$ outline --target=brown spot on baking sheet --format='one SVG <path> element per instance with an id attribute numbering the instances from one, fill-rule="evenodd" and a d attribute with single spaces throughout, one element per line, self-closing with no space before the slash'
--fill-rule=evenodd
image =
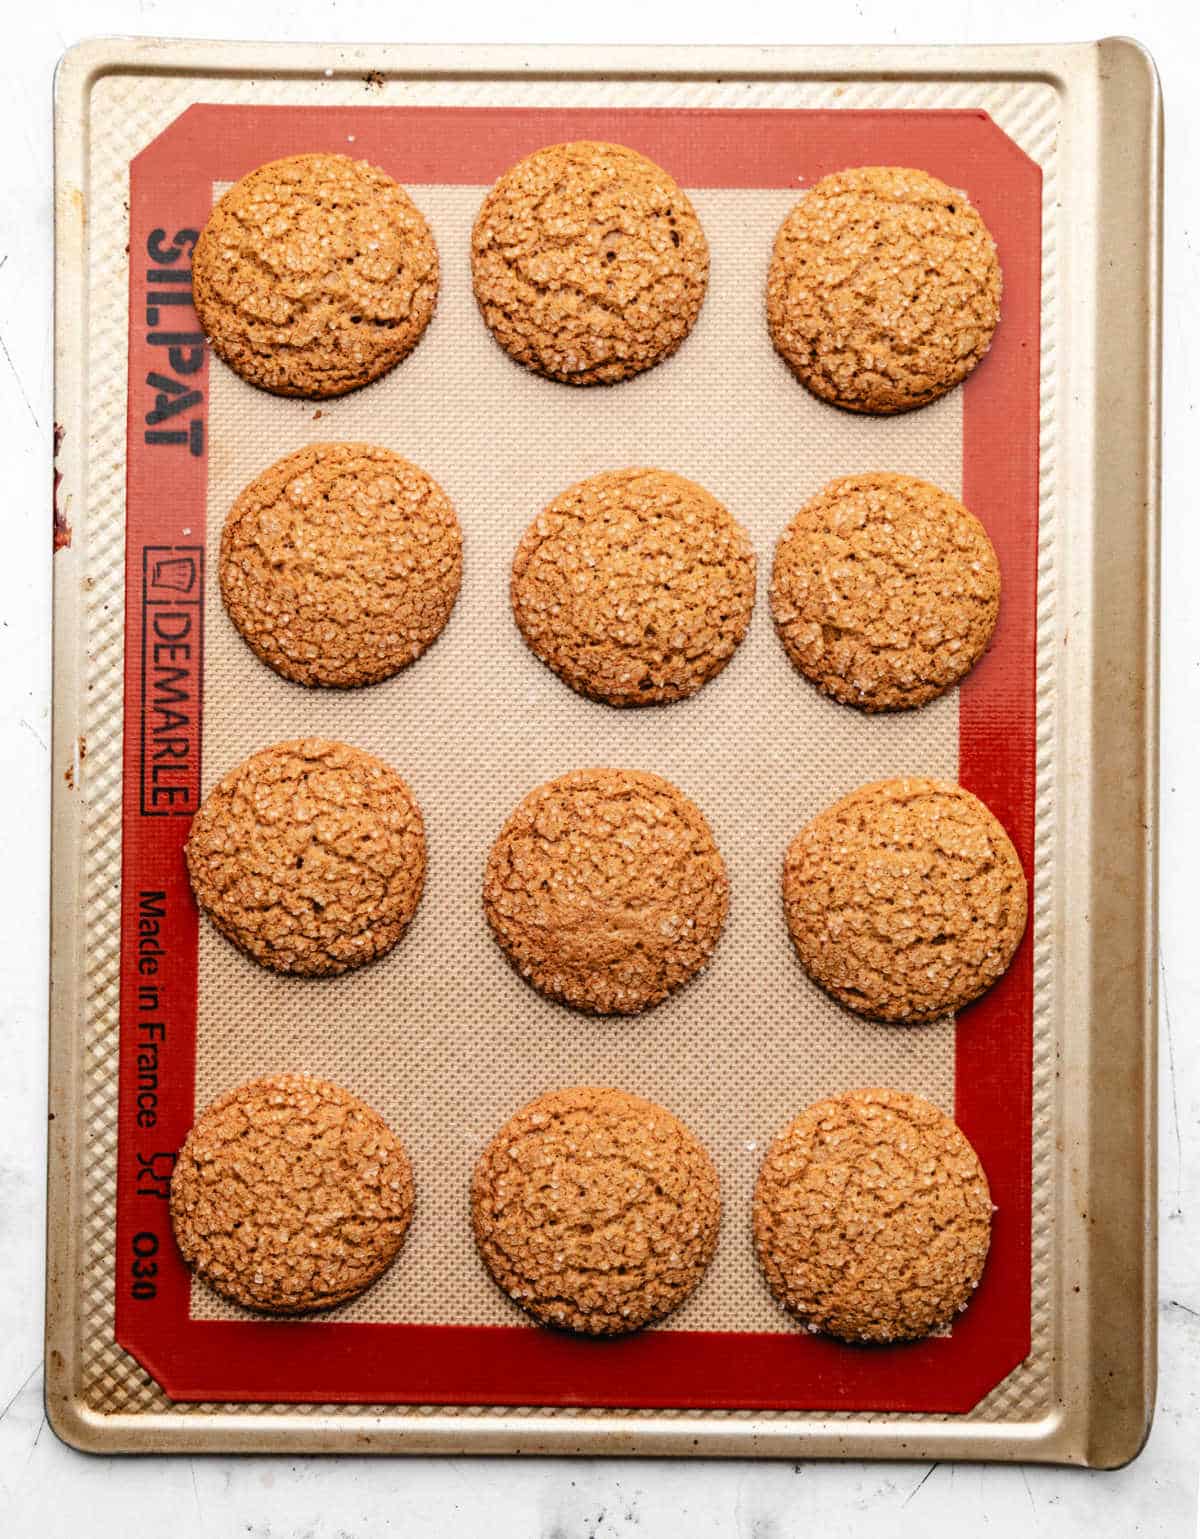
<path id="1" fill-rule="evenodd" d="M 65 428 L 60 424 L 55 422 L 53 433 L 53 450 L 54 458 L 52 500 L 53 528 L 53 549 L 55 553 L 71 544 L 72 534 L 71 528 L 66 516 L 66 506 L 59 507 L 59 490 L 63 476 L 57 465 L 57 460 L 65 435 Z"/>
<path id="2" fill-rule="evenodd" d="M 76 789 L 76 766 L 81 765 L 87 755 L 87 739 L 81 734 L 77 740 L 77 748 L 75 760 L 64 772 L 63 777 L 68 789 Z"/>

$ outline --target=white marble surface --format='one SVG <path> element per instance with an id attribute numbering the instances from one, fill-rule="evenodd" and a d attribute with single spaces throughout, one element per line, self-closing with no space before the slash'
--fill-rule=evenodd
<path id="1" fill-rule="evenodd" d="M 354 0 L 203 0 L 55 0 L 11 8 L 0 53 L 0 117 L 5 156 L 0 214 L 0 410 L 5 448 L 4 559 L 0 563 L 0 850 L 8 877 L 0 887 L 0 1533 L 24 1536 L 253 1536 L 257 1539 L 338 1539 L 379 1534 L 611 1539 L 630 1534 L 779 1538 L 827 1529 L 856 1535 L 945 1534 L 1193 1536 L 1200 1446 L 1200 1250 L 1197 1155 L 1200 1138 L 1200 947 L 1196 943 L 1200 830 L 1194 774 L 1200 703 L 1200 607 L 1191 596 L 1200 559 L 1200 180 L 1200 10 L 1189 0 L 1124 5 L 1103 0 L 1008 0 L 1004 6 L 959 0 L 904 6 L 885 0 L 811 7 L 770 2 L 736 9 L 610 0 L 602 6 L 461 3 L 435 11 Z M 83 35 L 122 34 L 448 42 L 980 42 L 1094 38 L 1115 32 L 1135 35 L 1153 50 L 1163 78 L 1167 111 L 1166 412 L 1163 788 L 1160 1384 L 1155 1425 L 1145 1452 L 1125 1470 L 1109 1473 L 972 1466 L 461 1460 L 87 1458 L 62 1446 L 43 1420 L 41 1366 L 49 751 L 51 71 L 58 54 Z"/>

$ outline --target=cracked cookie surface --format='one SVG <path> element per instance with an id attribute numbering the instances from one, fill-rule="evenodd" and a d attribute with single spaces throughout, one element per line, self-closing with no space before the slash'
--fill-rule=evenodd
<path id="1" fill-rule="evenodd" d="M 408 786 L 390 766 L 358 749 L 317 737 L 276 744 L 255 754 L 227 774 L 209 794 L 195 816 L 186 846 L 187 870 L 197 902 L 222 934 L 259 963 L 279 972 L 311 976 L 338 974 L 380 957 L 399 940 L 415 912 L 424 883 L 426 852 L 422 816 Z"/>
<path id="2" fill-rule="evenodd" d="M 271 465 L 240 494 L 226 519 L 221 540 L 220 583 L 223 601 L 233 623 L 258 657 L 283 677 L 308 685 L 352 687 L 384 680 L 420 656 L 437 637 L 449 619 L 461 582 L 462 542 L 458 518 L 445 492 L 427 473 L 392 451 L 364 444 L 326 443 L 304 447 Z"/>
<path id="3" fill-rule="evenodd" d="M 544 147 L 516 164 L 497 181 L 484 200 L 471 235 L 474 291 L 483 318 L 500 345 L 519 363 L 554 380 L 579 385 L 618 382 L 660 363 L 678 348 L 697 320 L 707 286 L 709 260 L 707 242 L 690 200 L 665 170 L 630 148 L 601 142 L 580 141 Z"/>
<path id="4" fill-rule="evenodd" d="M 777 234 L 768 276 L 766 313 L 774 346 L 799 378 L 816 395 L 844 409 L 887 415 L 925 405 L 961 382 L 987 353 L 1000 316 L 1001 273 L 994 240 L 966 196 L 925 172 L 901 167 L 860 167 L 820 179 L 788 215 Z"/>
<path id="5" fill-rule="evenodd" d="M 595 1014 L 635 1014 L 659 1002 L 709 964 L 728 910 L 728 883 L 724 863 L 703 814 L 678 788 L 659 776 L 636 771 L 601 768 L 572 772 L 533 789 L 514 810 L 492 848 L 485 868 L 483 908 L 496 939 L 520 975 L 552 999 Z"/>
<path id="6" fill-rule="evenodd" d="M 618 1089 L 579 1087 L 544 1094 L 523 1108 L 497 1133 L 477 1162 L 471 1190 L 472 1221 L 479 1252 L 497 1284 L 541 1324 L 592 1335 L 614 1335 L 636 1330 L 674 1311 L 698 1285 L 715 1252 L 720 1218 L 719 1179 L 708 1153 L 686 1126 L 660 1106 Z"/>
<path id="7" fill-rule="evenodd" d="M 999 611 L 1001 569 L 983 524 L 958 501 L 930 483 L 908 476 L 874 472 L 835 479 L 798 511 L 779 540 L 772 573 L 771 606 L 777 631 L 792 663 L 831 697 L 873 713 L 921 706 L 959 682 L 985 652 L 994 631 Z"/>
<path id="8" fill-rule="evenodd" d="M 171 1184 L 170 1211 L 177 1243 L 187 1265 L 215 1291 L 247 1308 L 274 1313 L 293 1313 L 331 1307 L 367 1289 L 393 1261 L 408 1230 L 413 1208 L 413 1175 L 404 1147 L 376 1112 L 341 1087 L 305 1074 L 281 1074 L 256 1079 L 223 1095 L 198 1116 L 177 1157 Z"/>
<path id="9" fill-rule="evenodd" d="M 598 474 L 563 491 L 528 527 L 513 557 L 510 592 L 513 615 L 530 649 L 576 691 L 617 706 L 669 702 L 689 696 L 724 668 L 746 633 L 755 597 L 755 557 L 747 535 L 722 504 L 698 484 L 665 470 L 635 468 Z"/>
<path id="10" fill-rule="evenodd" d="M 812 978 L 845 1006 L 872 1019 L 910 1023 L 932 1020 L 955 1011 L 987 990 L 1007 969 L 1025 930 L 1027 906 L 1026 878 L 1010 838 L 987 806 L 954 783 L 913 777 L 868 783 L 817 815 L 791 842 L 784 863 L 783 896 L 788 928 L 801 962 Z"/>
<path id="11" fill-rule="evenodd" d="M 990 1243 L 992 1207 L 987 1179 L 973 1148 L 956 1124 L 936 1107 L 914 1095 L 891 1089 L 864 1089 L 823 1100 L 805 1109 L 774 1141 L 761 1168 L 753 1203 L 753 1230 L 759 1260 L 772 1292 L 808 1328 L 850 1341 L 885 1342 L 920 1338 L 947 1326 L 968 1303 L 982 1275 Z"/>
<path id="12" fill-rule="evenodd" d="M 198 240 L 193 257 L 193 298 L 197 316 L 217 355 L 248 382 L 276 394 L 317 399 L 336 396 L 369 383 L 397 365 L 419 341 L 435 310 L 439 280 L 438 252 L 427 223 L 405 190 L 378 168 L 342 155 L 302 154 L 263 164 L 236 183 L 216 204 Z"/>

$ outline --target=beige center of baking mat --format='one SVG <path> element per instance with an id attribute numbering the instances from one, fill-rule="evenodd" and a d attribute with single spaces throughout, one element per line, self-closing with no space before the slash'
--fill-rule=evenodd
<path id="1" fill-rule="evenodd" d="M 542 1090 L 571 1083 L 613 1084 L 658 1100 L 686 1121 L 710 1149 L 720 1172 L 725 1207 L 719 1252 L 702 1286 L 662 1329 L 791 1331 L 757 1272 L 749 1234 L 750 1195 L 765 1145 L 784 1122 L 818 1096 L 859 1085 L 896 1084 L 953 1111 L 954 1026 L 892 1027 L 859 1021 L 824 998 L 795 962 L 783 920 L 778 882 L 786 843 L 814 812 L 861 782 L 899 773 L 957 777 L 958 713 L 954 694 L 919 712 L 870 719 L 827 701 L 791 669 L 775 638 L 765 597 L 775 539 L 798 506 L 834 475 L 874 469 L 914 473 L 961 493 L 961 392 L 894 420 L 844 415 L 813 400 L 775 356 L 764 325 L 764 274 L 775 230 L 797 195 L 788 189 L 692 191 L 712 252 L 710 290 L 694 333 L 670 362 L 618 387 L 577 390 L 538 379 L 509 361 L 480 321 L 470 289 L 469 231 L 486 188 L 412 186 L 442 254 L 439 311 L 415 354 L 376 386 L 324 405 L 280 400 L 250 388 L 214 359 L 211 369 L 204 737 L 204 790 L 254 749 L 309 733 L 341 739 L 381 755 L 407 778 L 424 810 L 429 846 L 428 886 L 410 933 L 383 962 L 336 980 L 280 979 L 243 958 L 205 923 L 200 927 L 196 1105 L 261 1072 L 300 1069 L 339 1081 L 375 1106 L 404 1139 L 415 1165 L 415 1221 L 398 1262 L 378 1285 L 328 1319 L 461 1324 L 521 1323 L 526 1319 L 491 1283 L 474 1253 L 467 1189 L 477 1151 L 514 1109 Z M 511 971 L 489 934 L 479 903 L 484 858 L 507 813 L 531 786 L 589 764 L 651 769 L 678 783 L 706 813 L 730 871 L 731 915 L 709 971 L 660 1007 L 634 1019 L 594 1020 L 545 1001 Z M 221 524 L 236 493 L 274 459 L 316 439 L 370 441 L 396 450 L 431 472 L 453 499 L 465 533 L 463 590 L 446 632 L 423 659 L 386 684 L 353 692 L 310 691 L 279 679 L 253 657 L 223 612 L 216 579 Z M 689 702 L 621 712 L 577 697 L 524 648 L 506 594 L 512 550 L 527 523 L 559 490 L 595 471 L 629 465 L 663 466 L 704 483 L 748 529 L 759 558 L 758 602 L 748 637 L 726 670 Z M 190 1304 L 195 1318 L 250 1318 L 195 1283 Z"/>

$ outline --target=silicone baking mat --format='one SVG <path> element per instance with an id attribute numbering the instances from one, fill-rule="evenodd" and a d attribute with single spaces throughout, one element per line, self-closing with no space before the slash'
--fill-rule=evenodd
<path id="1" fill-rule="evenodd" d="M 118 1152 L 116 1337 L 173 1398 L 968 1412 L 1027 1356 L 1030 1345 L 1032 934 L 1002 984 L 957 1021 L 903 1029 L 859 1021 L 822 996 L 793 961 L 780 910 L 778 878 L 786 841 L 820 807 L 864 780 L 908 772 L 958 778 L 996 810 L 1033 873 L 1042 170 L 982 111 L 314 107 L 193 105 L 131 164 L 130 289 L 120 1146 Z M 717 1259 L 699 1291 L 661 1328 L 615 1343 L 582 1341 L 533 1328 L 488 1280 L 472 1248 L 465 1198 L 473 1159 L 493 1129 L 539 1089 L 575 1082 L 613 1083 L 663 1101 L 710 1147 L 721 1174 L 726 1214 Z M 977 1298 L 944 1338 L 888 1350 L 858 1351 L 799 1332 L 771 1302 L 749 1244 L 749 1197 L 766 1142 L 791 1115 L 818 1096 L 865 1083 L 916 1089 L 953 1113 L 981 1154 L 997 1206 L 992 1252 Z M 372 388 L 327 404 L 283 401 L 252 390 L 208 354 L 190 306 L 190 251 L 215 195 L 262 161 L 315 148 L 366 157 L 404 183 L 428 218 L 442 254 L 442 300 L 427 337 L 407 362 Z M 478 902 L 483 858 L 508 809 L 537 782 L 597 762 L 655 770 L 678 782 L 705 810 L 730 867 L 732 915 L 709 972 L 665 1005 L 635 1020 L 591 1020 L 540 999 L 509 970 L 487 932 Z M 399 450 L 434 474 L 454 500 L 464 529 L 465 581 L 452 622 L 430 654 L 386 685 L 348 693 L 311 692 L 278 679 L 252 657 L 221 610 L 214 566 L 222 521 L 237 491 L 279 455 L 316 439 L 368 440 Z M 174 1249 L 163 1194 L 172 1156 L 201 1104 L 253 1074 L 290 1067 L 329 1076 L 361 1094 L 402 1134 L 415 1164 L 417 1216 L 398 1263 L 375 1289 L 315 1322 L 261 1322 L 191 1283 Z M 1003 319 L 990 355 L 963 388 L 930 408 L 887 421 L 841 415 L 806 395 L 772 352 L 763 321 L 763 279 L 775 228 L 807 184 L 840 167 L 883 162 L 920 166 L 969 193 L 997 240 L 1004 276 Z M 692 337 L 670 362 L 619 388 L 571 391 L 518 370 L 488 337 L 469 293 L 468 231 L 484 190 L 509 164 L 540 145 L 578 137 L 625 142 L 666 166 L 690 192 L 712 247 L 710 294 Z M 701 481 L 744 522 L 759 554 L 759 601 L 750 636 L 726 671 L 691 701 L 666 709 L 618 712 L 577 698 L 525 651 L 507 608 L 507 568 L 522 528 L 559 489 L 587 474 L 625 464 L 663 465 Z M 382 755 L 408 778 L 427 816 L 431 873 L 412 931 L 384 962 L 339 980 L 278 979 L 240 956 L 196 917 L 180 852 L 196 802 L 230 766 L 265 743 L 309 733 L 337 737 Z M 791 670 L 773 635 L 765 594 L 775 539 L 798 505 L 834 475 L 869 469 L 906 470 L 960 494 L 988 527 L 1003 566 L 1002 618 L 990 654 L 960 691 L 917 714 L 869 719 L 824 700 Z"/>

